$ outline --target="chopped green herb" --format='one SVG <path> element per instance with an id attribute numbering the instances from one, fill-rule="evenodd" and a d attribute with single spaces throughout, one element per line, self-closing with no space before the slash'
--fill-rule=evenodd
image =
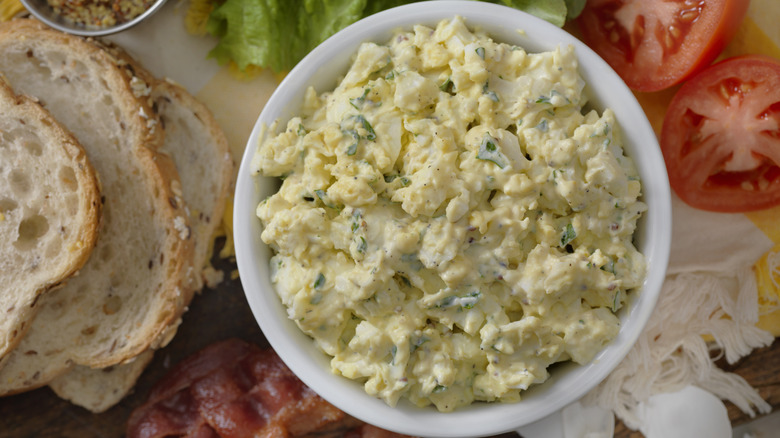
<path id="1" fill-rule="evenodd" d="M 314 191 L 316 195 L 325 206 L 329 208 L 340 210 L 340 208 L 329 200 L 326 192 L 322 190 L 318 189 Z"/>
<path id="2" fill-rule="evenodd" d="M 376 134 L 374 130 L 370 124 L 363 115 L 359 115 L 355 117 L 357 121 L 362 124 L 362 127 L 366 130 L 368 134 L 364 138 L 370 141 L 374 141 L 376 138 Z"/>
<path id="3" fill-rule="evenodd" d="M 452 306 L 455 302 L 457 298 L 456 296 L 452 295 L 453 296 L 448 296 L 446 297 L 438 303 L 437 303 L 435 307 L 438 308 L 447 308 Z"/>
<path id="4" fill-rule="evenodd" d="M 476 54 L 482 59 L 484 60 L 485 58 L 485 48 L 483 47 L 479 47 L 475 49 Z"/>
<path id="5" fill-rule="evenodd" d="M 447 296 L 434 305 L 435 308 L 446 309 L 456 306 L 460 309 L 472 309 L 479 301 L 482 295 L 480 291 L 476 290 L 469 293 L 461 297 L 453 295 Z"/>
<path id="6" fill-rule="evenodd" d="M 362 216 L 359 210 L 355 210 L 352 215 L 352 219 L 351 230 L 354 233 L 358 230 L 362 221 Z"/>
<path id="7" fill-rule="evenodd" d="M 386 80 L 390 80 L 394 79 L 397 73 L 395 70 L 391 70 L 385 77 Z"/>
<path id="8" fill-rule="evenodd" d="M 318 274 L 314 282 L 312 287 L 315 289 L 320 289 L 325 283 L 325 277 L 322 273 L 318 273 Z"/>
<path id="9" fill-rule="evenodd" d="M 351 137 L 354 139 L 354 143 L 350 144 L 347 149 L 347 155 L 355 155 L 360 140 L 360 136 L 357 131 L 358 130 L 352 129 L 342 129 L 342 135 Z"/>
<path id="10" fill-rule="evenodd" d="M 571 100 L 565 95 L 561 93 L 556 90 L 551 90 L 551 97 L 556 96 L 562 97 L 568 105 L 569 104 L 571 103 Z"/>
<path id="11" fill-rule="evenodd" d="M 373 128 L 363 115 L 355 115 L 347 119 L 353 119 L 368 133 L 364 136 L 361 136 L 356 129 L 342 129 L 342 134 L 346 136 L 350 136 L 354 139 L 354 143 L 350 144 L 347 149 L 347 155 L 352 156 L 356 154 L 361 139 L 372 141 L 376 141 L 376 134 Z"/>
<path id="12" fill-rule="evenodd" d="M 550 97 L 546 96 L 541 96 L 534 102 L 536 103 L 551 104 Z"/>
<path id="13" fill-rule="evenodd" d="M 472 309 L 479 301 L 482 295 L 479 290 L 468 293 L 465 297 L 461 299 L 461 304 L 464 309 Z"/>
<path id="14" fill-rule="evenodd" d="M 618 289 L 615 293 L 612 304 L 612 312 L 617 312 L 618 309 L 620 304 L 620 290 Z"/>
<path id="15" fill-rule="evenodd" d="M 418 338 L 413 342 L 412 341 L 411 350 L 412 353 L 418 349 L 422 345 L 430 340 L 427 336 L 423 335 Z"/>
<path id="16" fill-rule="evenodd" d="M 483 94 L 487 96 L 490 99 L 495 102 L 499 102 L 499 98 L 497 94 L 493 91 L 489 89 L 489 84 L 487 81 L 483 86 Z"/>
<path id="17" fill-rule="evenodd" d="M 315 305 L 320 303 L 322 299 L 322 294 L 319 292 L 318 292 L 314 294 L 310 300 L 310 304 Z"/>
<path id="18" fill-rule="evenodd" d="M 448 77 L 445 82 L 440 85 L 439 88 L 442 91 L 453 94 L 454 90 L 454 84 L 451 79 L 451 77 Z"/>
<path id="19" fill-rule="evenodd" d="M 397 346 L 395 345 L 394 344 L 391 348 L 390 352 L 391 356 L 391 364 L 395 364 L 395 359 L 397 352 Z"/>
<path id="20" fill-rule="evenodd" d="M 367 248 L 367 243 L 364 237 L 363 236 L 359 236 L 359 241 L 357 245 L 357 251 L 360 253 L 365 253 L 365 252 Z"/>
<path id="21" fill-rule="evenodd" d="M 307 132 L 303 125 L 299 123 L 297 130 L 297 135 L 300 136 L 305 136 Z"/>
<path id="22" fill-rule="evenodd" d="M 404 187 L 408 186 L 411 182 L 407 177 L 401 177 L 400 181 L 401 181 L 402 186 Z"/>
<path id="23" fill-rule="evenodd" d="M 354 108 L 359 109 L 362 107 L 365 102 L 366 98 L 370 91 L 370 88 L 365 88 L 363 93 L 360 97 L 349 99 L 350 103 Z"/>
<path id="24" fill-rule="evenodd" d="M 547 119 L 542 119 L 542 120 L 535 128 L 541 131 L 542 132 L 547 132 L 549 127 L 548 128 L 548 123 Z"/>
<path id="25" fill-rule="evenodd" d="M 434 394 L 443 392 L 447 390 L 447 387 L 442 385 L 435 385 L 437 386 L 433 389 L 432 393 L 434 393 Z"/>
<path id="26" fill-rule="evenodd" d="M 499 166 L 499 168 L 504 168 L 507 163 L 507 159 L 501 152 L 496 145 L 496 139 L 486 133 L 479 147 L 477 155 L 477 159 L 490 161 Z"/>
<path id="27" fill-rule="evenodd" d="M 607 136 L 610 134 L 611 128 L 609 124 L 607 123 L 606 122 L 604 128 L 600 131 L 597 132 L 593 132 L 590 136 L 590 138 L 598 137 L 603 136 Z"/>
<path id="28" fill-rule="evenodd" d="M 562 235 L 561 240 L 561 247 L 565 247 L 567 245 L 577 237 L 576 232 L 574 228 L 570 222 L 566 227 Z"/>
<path id="29" fill-rule="evenodd" d="M 551 172 L 551 176 L 554 185 L 557 185 L 557 178 L 558 174 L 560 171 L 559 169 L 555 169 Z"/>

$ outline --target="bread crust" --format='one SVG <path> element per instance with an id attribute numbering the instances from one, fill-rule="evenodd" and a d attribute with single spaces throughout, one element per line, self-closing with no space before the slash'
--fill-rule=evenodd
<path id="1" fill-rule="evenodd" d="M 0 257 L 3 268 L 0 272 L 0 307 L 3 311 L 0 321 L 0 358 L 11 351 L 21 340 L 38 310 L 37 304 L 40 297 L 61 285 L 86 263 L 97 240 L 101 207 L 99 183 L 97 176 L 84 150 L 75 137 L 34 100 L 24 95 L 16 95 L 4 79 L 0 76 L 0 141 L 5 163 L 0 175 L 21 175 L 36 187 L 27 189 L 36 193 L 23 193 L 20 198 L 13 191 L 13 181 L 6 181 L 0 189 L 0 198 L 17 205 L 12 208 L 0 208 L 0 237 Z M 23 231 L 25 220 L 35 220 L 42 217 L 47 229 L 32 242 L 24 242 Z M 32 207 L 45 199 L 36 210 Z M 23 134 L 14 134 L 14 130 L 22 130 Z"/>
<path id="2" fill-rule="evenodd" d="M 41 309 L 27 334 L 12 353 L 3 358 L 0 373 L 0 394 L 13 394 L 44 385 L 75 365 L 103 368 L 130 360 L 157 343 L 181 317 L 192 294 L 186 275 L 193 258 L 192 234 L 180 191 L 181 185 L 176 167 L 168 155 L 160 152 L 164 133 L 148 99 L 148 85 L 140 77 L 128 75 L 117 61 L 92 40 L 57 32 L 32 19 L 17 19 L 0 25 L 0 70 L 4 70 L 12 86 L 37 97 L 81 142 L 104 183 L 104 220 L 94 253 L 79 275 L 50 297 L 41 298 Z"/>

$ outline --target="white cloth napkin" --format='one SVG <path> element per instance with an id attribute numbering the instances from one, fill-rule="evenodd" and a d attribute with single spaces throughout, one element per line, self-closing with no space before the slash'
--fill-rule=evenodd
<path id="1" fill-rule="evenodd" d="M 773 242 L 744 215 L 739 213 L 716 213 L 695 209 L 686 204 L 673 194 L 672 201 L 673 228 L 672 233 L 672 247 L 666 276 L 688 272 L 711 273 L 730 272 L 752 266 L 759 258 L 773 247 Z"/>

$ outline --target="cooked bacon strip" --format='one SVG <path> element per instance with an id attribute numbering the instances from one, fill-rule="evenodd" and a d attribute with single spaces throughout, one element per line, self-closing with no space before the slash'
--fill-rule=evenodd
<path id="1" fill-rule="evenodd" d="M 199 438 L 229 438 L 260 437 L 277 438 L 313 436 L 323 437 L 334 434 L 351 438 L 390 438 L 403 436 L 359 422 L 328 403 L 300 381 L 271 349 L 264 349 L 237 339 L 230 339 L 209 346 L 179 363 L 152 389 L 148 401 L 133 412 L 128 422 L 127 438 L 153 438 L 176 437 Z"/>

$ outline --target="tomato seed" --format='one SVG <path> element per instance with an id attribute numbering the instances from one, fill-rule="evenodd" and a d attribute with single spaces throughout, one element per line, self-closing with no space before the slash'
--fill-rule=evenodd
<path id="1" fill-rule="evenodd" d="M 679 20 L 685 23 L 689 23 L 693 21 L 697 18 L 699 14 L 697 10 L 693 9 L 687 9 L 689 10 L 684 10 L 680 15 Z"/>
<path id="2" fill-rule="evenodd" d="M 674 45 L 674 40 L 672 36 L 669 32 L 666 32 L 664 36 L 664 40 L 665 48 L 668 50 L 672 49 Z"/>

